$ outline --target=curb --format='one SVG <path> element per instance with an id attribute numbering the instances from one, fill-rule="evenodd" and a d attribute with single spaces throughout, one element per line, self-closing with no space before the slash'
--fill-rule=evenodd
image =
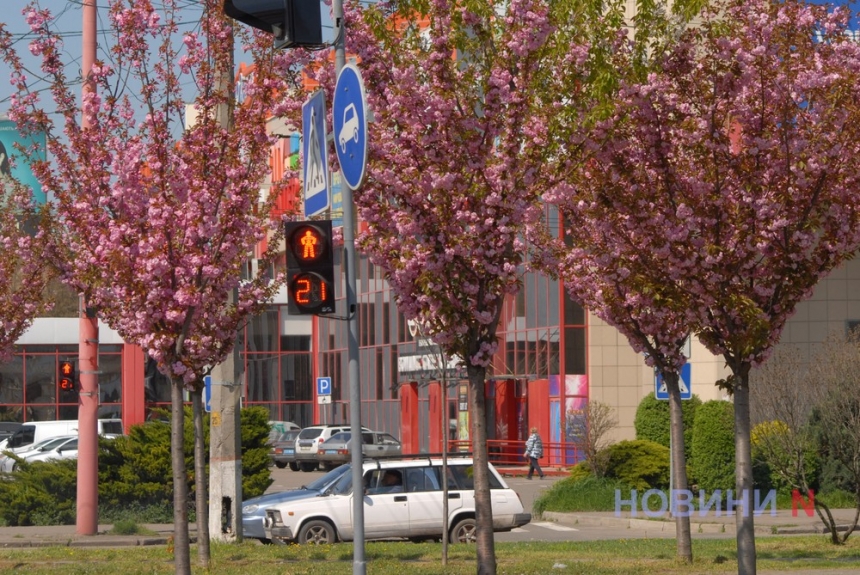
<path id="1" fill-rule="evenodd" d="M 544 520 L 555 522 L 563 525 L 574 526 L 615 527 L 621 529 L 636 529 L 675 535 L 676 531 L 676 525 L 673 519 L 641 519 L 625 517 L 597 516 L 585 514 L 550 512 L 544 512 L 542 516 Z M 754 528 L 756 535 L 787 535 L 824 534 L 828 532 L 823 525 L 813 526 L 778 526 L 758 525 Z M 690 521 L 691 533 L 717 533 L 736 534 L 736 526 L 734 522 L 702 522 Z M 846 530 L 847 526 L 841 525 L 836 528 L 841 531 Z"/>

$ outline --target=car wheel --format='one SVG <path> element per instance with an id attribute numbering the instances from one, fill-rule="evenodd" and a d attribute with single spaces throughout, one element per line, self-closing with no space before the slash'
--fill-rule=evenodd
<path id="1" fill-rule="evenodd" d="M 276 467 L 280 469 L 283 469 L 288 466 L 286 462 L 282 462 L 276 461 L 275 463 Z"/>
<path id="2" fill-rule="evenodd" d="M 300 462 L 300 467 L 303 472 L 311 472 L 316 470 L 317 466 L 317 464 L 313 462 L 302 462 L 301 464 Z"/>
<path id="3" fill-rule="evenodd" d="M 301 544 L 330 544 L 335 542 L 335 532 L 332 526 L 328 522 L 321 520 L 312 520 L 303 525 L 299 532 L 298 541 Z"/>
<path id="4" fill-rule="evenodd" d="M 467 518 L 459 521 L 455 524 L 450 533 L 450 543 L 476 543 L 476 520 L 473 518 Z"/>
<path id="5" fill-rule="evenodd" d="M 299 471 L 299 466 L 297 462 L 290 462 L 289 464 L 289 468 L 293 471 Z"/>

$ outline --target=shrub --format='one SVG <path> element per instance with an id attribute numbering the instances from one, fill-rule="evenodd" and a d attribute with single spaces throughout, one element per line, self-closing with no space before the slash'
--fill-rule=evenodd
<path id="1" fill-rule="evenodd" d="M 782 493 L 801 486 L 797 462 L 798 453 L 803 438 L 794 435 L 788 425 L 781 420 L 761 422 L 751 430 L 751 445 L 754 483 L 757 489 L 776 489 Z M 817 489 L 820 463 L 817 453 L 816 454 L 810 444 L 802 449 L 803 465 L 803 474 L 807 485 L 812 489 Z"/>
<path id="2" fill-rule="evenodd" d="M 583 511 L 611 511 L 615 509 L 616 490 L 620 490 L 626 497 L 629 493 L 631 487 L 616 479 L 589 477 L 581 479 L 566 478 L 557 482 L 538 497 L 533 504 L 533 512 L 537 517 L 547 511 L 564 512 Z"/>
<path id="3" fill-rule="evenodd" d="M 712 492 L 719 489 L 724 491 L 735 487 L 735 468 L 734 421 L 733 404 L 727 401 L 714 400 L 705 402 L 697 408 L 693 430 L 691 467 L 697 484 L 700 489 Z"/>
<path id="4" fill-rule="evenodd" d="M 607 449 L 609 462 L 607 473 L 607 477 L 618 479 L 634 489 L 641 490 L 652 488 L 667 488 L 669 484 L 669 449 L 652 441 L 642 440 L 633 441 L 622 441 L 611 446 Z"/>
<path id="5" fill-rule="evenodd" d="M 668 401 L 658 400 L 652 391 L 642 399 L 638 405 L 634 421 L 634 426 L 636 434 L 636 439 L 652 441 L 668 448 L 670 447 L 670 409 Z M 698 396 L 693 395 L 690 400 L 682 400 L 682 419 L 684 431 L 685 455 L 687 461 L 691 459 L 693 427 L 697 408 L 703 403 Z"/>
<path id="6" fill-rule="evenodd" d="M 109 440 L 100 439 L 99 470 L 100 521 L 111 522 L 125 518 L 145 523 L 173 521 L 173 484 L 170 453 L 170 424 L 161 420 L 131 426 L 128 435 Z M 74 524 L 76 515 L 76 488 L 77 462 L 72 460 L 20 464 L 20 470 L 9 476 L 7 481 L 0 481 L 0 522 L 10 526 L 23 525 Z M 268 464 L 268 410 L 252 406 L 241 411 L 242 479 L 243 498 L 250 498 L 263 494 L 272 482 Z M 186 459 L 189 481 L 189 493 L 193 494 L 193 435 L 191 411 L 188 407 L 185 415 Z M 207 415 L 204 419 L 207 447 L 209 420 Z M 194 516 L 193 501 L 189 501 L 189 518 Z M 207 474 L 209 452 L 207 448 Z"/>

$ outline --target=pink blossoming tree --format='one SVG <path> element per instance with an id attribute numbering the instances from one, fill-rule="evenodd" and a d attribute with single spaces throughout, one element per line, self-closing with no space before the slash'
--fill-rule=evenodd
<path id="1" fill-rule="evenodd" d="M 469 378 L 471 441 L 475 459 L 478 573 L 496 573 L 490 498 L 484 384 L 497 347 L 497 332 L 503 300 L 520 289 L 524 229 L 544 215 L 537 200 L 549 184 L 542 174 L 547 152 L 547 118 L 553 114 L 552 102 L 543 102 L 545 77 L 556 70 L 545 60 L 554 54 L 567 58 L 573 72 L 582 53 L 570 55 L 567 50 L 551 50 L 548 43 L 553 25 L 548 3 L 540 0 L 504 2 L 434 0 L 426 3 L 381 2 L 363 11 L 350 11 L 346 50 L 359 56 L 374 122 L 371 126 L 369 180 L 354 196 L 361 218 L 368 226 L 358 240 L 361 248 L 384 272 L 403 315 L 416 321 L 447 355 L 461 358 Z"/>
<path id="2" fill-rule="evenodd" d="M 14 344 L 32 324 L 34 319 L 50 308 L 50 304 L 44 297 L 44 291 L 52 273 L 48 243 L 36 209 L 32 202 L 31 191 L 10 179 L 0 176 L 0 361 L 8 361 L 12 355 Z"/>
<path id="3" fill-rule="evenodd" d="M 271 299 L 278 282 L 263 275 L 242 280 L 245 261 L 267 237 L 276 249 L 279 226 L 268 218 L 273 199 L 260 197 L 260 183 L 268 173 L 269 138 L 264 127 L 275 97 L 288 93 L 283 74 L 275 75 L 270 38 L 261 36 L 249 43 L 256 74 L 244 86 L 245 101 L 236 106 L 232 88 L 233 29 L 223 15 L 221 0 L 204 0 L 198 25 L 180 34 L 181 1 L 116 0 L 110 3 L 111 60 L 96 62 L 88 79 L 96 86 L 78 106 L 75 89 L 63 70 L 61 39 L 50 30 L 51 14 L 32 4 L 25 12 L 34 36 L 29 50 L 42 59 L 42 74 L 48 78 L 59 121 L 45 111 L 4 31 L 2 48 L 18 91 L 9 115 L 21 126 L 46 131 L 50 161 L 35 163 L 34 170 L 45 189 L 53 195 L 63 234 L 56 236 L 64 280 L 84 294 L 99 316 L 128 342 L 140 345 L 172 383 L 172 439 L 176 573 L 190 574 L 187 510 L 188 493 L 183 448 L 183 392 L 189 390 L 199 405 L 203 377 L 232 351 L 238 330 Z M 208 521 L 199 522 L 200 561 L 208 565 Z M 193 103 L 194 123 L 188 121 L 182 89 L 187 83 L 196 87 Z M 195 473 L 199 514 L 205 512 L 206 490 L 205 474 Z"/>
<path id="4" fill-rule="evenodd" d="M 688 328 L 714 353 L 722 355 L 733 375 L 722 384 L 734 397 L 736 441 L 736 498 L 746 500 L 737 517 L 738 571 L 745 575 L 754 574 L 756 561 L 752 504 L 749 403 L 749 369 L 766 360 L 798 302 L 809 296 L 816 283 L 860 249 L 860 172 L 856 164 L 860 143 L 860 47 L 845 36 L 848 14 L 794 1 L 729 0 L 704 11 L 701 27 L 687 32 L 645 81 L 622 83 L 614 115 L 594 129 L 590 159 L 575 175 L 572 184 L 547 197 L 572 225 L 570 235 L 584 234 L 564 262 L 568 275 L 581 277 L 583 298 L 590 290 L 595 308 L 610 311 L 605 317 L 627 335 L 636 350 L 650 353 L 655 364 L 663 354 L 671 366 L 680 362 L 674 350 Z M 634 334 L 635 322 L 643 326 L 662 326 L 669 338 L 647 345 Z"/>

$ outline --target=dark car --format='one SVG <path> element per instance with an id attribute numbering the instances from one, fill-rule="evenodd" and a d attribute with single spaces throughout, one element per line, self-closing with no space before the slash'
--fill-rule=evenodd
<path id="1" fill-rule="evenodd" d="M 335 483 L 350 469 L 350 465 L 343 465 L 327 473 L 309 484 L 298 489 L 266 494 L 243 502 L 242 511 L 242 525 L 244 538 L 258 539 L 265 543 L 271 542 L 265 535 L 263 521 L 266 516 L 266 510 L 271 506 L 288 501 L 317 496 L 325 492 L 325 490 Z"/>
<path id="2" fill-rule="evenodd" d="M 295 457 L 295 441 L 299 434 L 300 430 L 292 430 L 283 433 L 273 442 L 270 452 L 270 456 L 273 462 L 278 468 L 282 469 L 288 466 L 294 471 L 298 471 L 299 467 Z"/>

